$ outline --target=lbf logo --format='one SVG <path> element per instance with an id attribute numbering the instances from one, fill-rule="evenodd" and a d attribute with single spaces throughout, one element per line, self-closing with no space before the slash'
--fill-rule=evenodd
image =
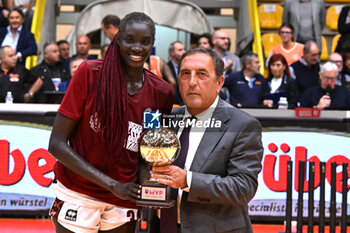
<path id="1" fill-rule="evenodd" d="M 160 128 L 161 119 L 160 118 L 161 114 L 158 109 L 156 112 L 150 111 L 145 111 L 143 114 L 143 128 L 146 129 L 156 129 Z"/>

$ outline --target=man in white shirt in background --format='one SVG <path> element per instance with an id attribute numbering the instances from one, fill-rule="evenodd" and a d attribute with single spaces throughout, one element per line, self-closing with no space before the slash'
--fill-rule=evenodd
<path id="1" fill-rule="evenodd" d="M 35 41 L 34 36 L 28 29 L 23 26 L 24 20 L 24 14 L 19 8 L 15 8 L 10 11 L 8 18 L 9 22 L 9 26 L 7 27 L 0 28 L 0 45 L 3 46 L 7 45 L 12 47 L 15 50 L 18 57 L 18 62 L 24 64 L 25 64 L 25 60 L 27 56 L 33 55 L 37 55 L 37 45 Z"/>

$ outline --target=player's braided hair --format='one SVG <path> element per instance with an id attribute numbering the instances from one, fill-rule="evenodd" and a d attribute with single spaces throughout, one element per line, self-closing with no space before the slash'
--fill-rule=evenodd
<path id="1" fill-rule="evenodd" d="M 128 104 L 127 100 L 128 94 L 127 83 L 127 79 L 125 74 L 123 62 L 120 55 L 120 49 L 117 42 L 120 35 L 126 32 L 126 26 L 135 23 L 149 24 L 154 36 L 155 30 L 155 25 L 151 18 L 143 13 L 134 12 L 127 15 L 121 20 L 118 32 L 111 42 L 106 52 L 104 60 L 102 64 L 98 86 L 93 108 L 97 115 L 100 121 L 100 131 L 104 141 L 106 150 L 104 157 L 108 169 L 117 161 L 124 147 L 128 134 Z"/>

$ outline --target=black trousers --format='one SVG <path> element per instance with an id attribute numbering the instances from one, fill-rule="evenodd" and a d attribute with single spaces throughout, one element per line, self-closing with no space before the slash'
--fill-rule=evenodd
<path id="1" fill-rule="evenodd" d="M 160 220 L 159 218 L 155 216 L 151 222 L 151 233 L 160 233 Z M 181 230 L 181 224 L 178 224 L 178 233 L 179 233 L 183 232 Z"/>

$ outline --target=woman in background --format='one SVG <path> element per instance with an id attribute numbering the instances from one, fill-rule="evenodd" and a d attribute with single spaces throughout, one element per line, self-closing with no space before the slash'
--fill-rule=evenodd
<path id="1" fill-rule="evenodd" d="M 284 56 L 280 54 L 273 54 L 270 58 L 268 65 L 268 73 L 269 71 L 267 82 L 268 80 L 268 85 L 266 85 L 265 95 L 265 99 L 263 102 L 264 105 L 270 108 L 277 108 L 280 97 L 287 97 L 288 104 L 288 108 L 292 109 L 297 106 L 298 97 L 298 93 L 295 81 L 290 75 L 289 68 L 286 60 Z"/>

